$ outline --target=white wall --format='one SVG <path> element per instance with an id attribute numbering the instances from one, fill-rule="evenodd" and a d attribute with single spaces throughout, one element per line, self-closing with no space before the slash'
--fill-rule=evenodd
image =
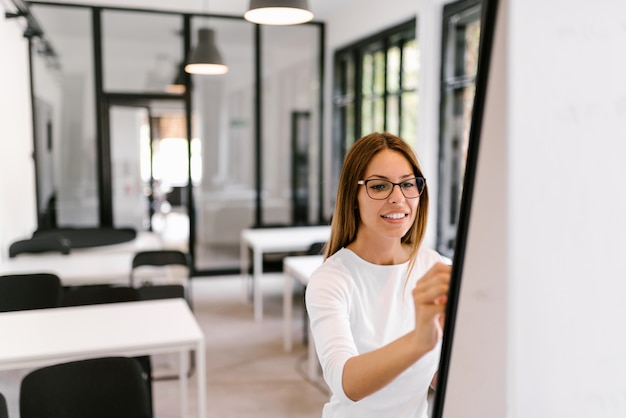
<path id="1" fill-rule="evenodd" d="M 622 236 L 626 230 L 626 194 L 621 190 L 626 174 L 624 159 L 626 152 L 626 56 L 622 52 L 626 43 L 626 2 L 602 0 L 591 5 L 586 1 L 548 2 L 537 0 L 499 0 L 505 9 L 500 17 L 497 85 L 491 85 L 486 124 L 485 147 L 481 151 L 475 210 L 472 220 L 455 342 L 445 417 L 518 418 L 591 417 L 614 418 L 626 416 L 626 335 L 622 329 L 626 313 L 626 242 Z"/>
<path id="2" fill-rule="evenodd" d="M 10 20 L 2 18 L 0 22 L 0 55 L 3 63 L 0 67 L 0 79 L 4 80 L 2 95 L 0 102 L 0 125 L 2 129 L 2 137 L 0 143 L 0 259 L 7 258 L 10 242 L 30 236 L 36 226 L 36 209 L 33 153 L 32 123 L 28 63 L 28 42 L 22 35 L 23 29 L 17 20 Z M 5 11 L 4 6 L 0 6 L 3 16 Z"/>

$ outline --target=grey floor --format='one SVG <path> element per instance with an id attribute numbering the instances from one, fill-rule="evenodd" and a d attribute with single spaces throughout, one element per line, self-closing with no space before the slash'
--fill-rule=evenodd
<path id="1" fill-rule="evenodd" d="M 306 348 L 302 343 L 302 324 L 301 297 L 297 292 L 294 296 L 294 328 L 295 346 L 293 352 L 287 353 L 283 350 L 282 293 L 283 281 L 281 275 L 271 275 L 263 280 L 265 298 L 264 321 L 258 322 L 253 321 L 253 309 L 248 297 L 246 281 L 239 276 L 228 276 L 195 278 L 192 287 L 193 304 L 194 312 L 205 335 L 206 344 L 207 412 L 208 417 L 306 418 L 320 417 L 322 408 L 328 397 L 326 387 L 322 381 L 308 381 L 306 377 Z M 179 417 L 178 381 L 159 381 L 154 383 L 155 418 L 170 418 Z M 0 391 L 6 396 L 9 407 L 10 418 L 18 418 L 19 381 L 29 370 L 0 371 Z M 162 356 L 154 359 L 156 373 L 162 372 L 165 367 L 175 366 L 175 359 Z M 190 382 L 190 391 L 194 401 L 197 394 L 194 375 Z M 190 416 L 195 416 L 196 404 L 193 400 L 189 406 Z"/>

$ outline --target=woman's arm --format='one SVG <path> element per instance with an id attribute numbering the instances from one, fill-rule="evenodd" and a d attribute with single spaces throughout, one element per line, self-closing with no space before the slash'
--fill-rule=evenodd
<path id="1" fill-rule="evenodd" d="M 442 335 L 443 329 L 443 322 L 448 292 L 451 266 L 441 263 L 437 263 L 418 281 L 413 291 L 413 297 L 415 308 L 415 330 L 376 350 L 352 357 L 346 362 L 343 370 L 342 381 L 344 392 L 352 401 L 358 401 L 376 392 L 384 387 L 436 346 Z"/>

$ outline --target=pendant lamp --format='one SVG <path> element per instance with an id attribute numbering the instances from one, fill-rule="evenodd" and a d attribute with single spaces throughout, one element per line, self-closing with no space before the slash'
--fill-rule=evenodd
<path id="1" fill-rule="evenodd" d="M 172 83 L 168 85 L 164 90 L 169 93 L 182 94 L 186 91 L 185 77 L 184 64 L 178 64 L 176 67 L 176 75 Z"/>
<path id="2" fill-rule="evenodd" d="M 248 11 L 244 14 L 244 18 L 249 21 L 257 24 L 278 25 L 289 25 L 305 23 L 313 19 L 313 13 L 309 10 L 308 0 L 250 0 Z"/>
<path id="3" fill-rule="evenodd" d="M 228 72 L 228 68 L 224 63 L 215 43 L 215 35 L 214 30 L 205 27 L 198 30 L 198 43 L 191 53 L 188 61 L 185 67 L 185 72 L 192 74 L 215 75 L 224 74 Z"/>

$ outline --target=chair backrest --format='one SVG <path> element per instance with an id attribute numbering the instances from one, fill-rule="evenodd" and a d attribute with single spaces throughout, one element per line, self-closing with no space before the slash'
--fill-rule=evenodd
<path id="1" fill-rule="evenodd" d="M 140 300 L 137 289 L 125 286 L 95 285 L 91 286 L 80 286 L 67 289 L 64 293 L 61 304 L 63 306 L 75 306 L 99 304 L 137 301 Z"/>
<path id="2" fill-rule="evenodd" d="M 311 245 L 307 251 L 307 255 L 319 255 L 323 254 L 324 249 L 327 243 L 325 242 L 316 242 L 312 244 Z"/>
<path id="3" fill-rule="evenodd" d="M 143 286 L 136 288 L 139 296 L 139 300 L 151 300 L 160 299 L 181 298 L 186 299 L 185 287 L 177 284 L 171 285 L 153 285 Z"/>
<path id="4" fill-rule="evenodd" d="M 189 267 L 189 259 L 186 253 L 178 250 L 153 250 L 151 251 L 143 251 L 136 253 L 131 264 L 133 269 L 141 266 L 156 266 L 179 265 Z"/>
<path id="5" fill-rule="evenodd" d="M 128 242 L 134 240 L 137 236 L 137 231 L 133 228 L 92 227 L 81 227 L 77 228 L 69 227 L 45 229 L 36 230 L 33 234 L 33 238 L 43 238 L 53 236 L 63 237 L 69 241 L 72 248 L 87 248 L 118 244 Z"/>
<path id="6" fill-rule="evenodd" d="M 24 310 L 52 308 L 59 306 L 62 294 L 62 285 L 58 276 L 48 273 L 40 273 L 36 274 L 17 274 L 0 276 L 0 312 L 4 312 Z"/>
<path id="7" fill-rule="evenodd" d="M 8 409 L 5 397 L 4 396 L 1 392 L 0 395 L 0 418 L 7 418 L 9 417 L 8 413 Z"/>
<path id="8" fill-rule="evenodd" d="M 135 359 L 124 357 L 105 357 L 71 362 L 44 367 L 31 372 L 22 379 L 20 390 L 20 418 L 27 418 L 150 418 L 152 414 L 150 400 L 146 384 L 146 378 L 139 364 Z"/>
<path id="9" fill-rule="evenodd" d="M 39 253 L 52 251 L 53 252 L 59 252 L 66 255 L 70 253 L 71 243 L 67 238 L 57 235 L 48 235 L 50 236 L 35 237 L 28 239 L 17 241 L 11 244 L 9 248 L 9 257 L 11 258 L 23 253 Z"/>
<path id="10" fill-rule="evenodd" d="M 152 250 L 150 251 L 142 251 L 135 254 L 132 262 L 130 282 L 133 287 L 144 283 L 155 284 L 181 284 L 186 282 L 190 275 L 191 268 L 189 258 L 187 254 L 178 250 Z"/>

